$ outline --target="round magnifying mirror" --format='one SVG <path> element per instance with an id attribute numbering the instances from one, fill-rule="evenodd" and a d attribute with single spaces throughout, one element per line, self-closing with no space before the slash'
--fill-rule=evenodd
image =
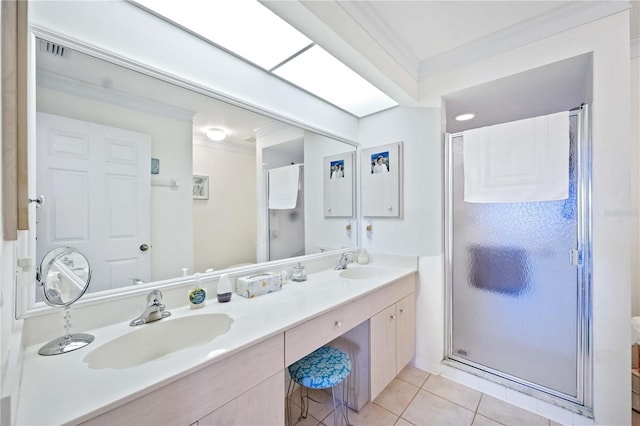
<path id="1" fill-rule="evenodd" d="M 91 269 L 87 258 L 76 249 L 69 247 L 58 247 L 48 252 L 43 258 L 37 272 L 37 279 L 42 289 L 44 301 L 51 306 L 65 308 L 65 336 L 56 339 L 48 343 L 39 350 L 40 355 L 56 355 L 72 351 L 85 346 L 93 341 L 94 337 L 85 333 L 70 334 L 70 317 L 69 306 L 76 301 L 87 291 L 91 278 Z"/>
<path id="2" fill-rule="evenodd" d="M 85 256 L 75 249 L 70 247 L 58 247 L 48 252 L 43 258 L 38 271 L 38 280 L 42 288 L 44 299 L 46 303 L 52 306 L 62 307 L 70 305 L 79 299 L 86 291 L 90 282 L 91 276 L 91 272 L 88 260 Z"/>

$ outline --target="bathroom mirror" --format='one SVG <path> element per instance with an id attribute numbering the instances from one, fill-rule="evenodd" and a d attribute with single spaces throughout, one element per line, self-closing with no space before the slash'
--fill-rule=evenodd
<path id="1" fill-rule="evenodd" d="M 71 324 L 70 305 L 77 301 L 88 289 L 91 278 L 91 270 L 88 259 L 75 248 L 67 247 L 58 247 L 45 254 L 38 269 L 36 278 L 41 289 L 44 300 L 49 306 L 65 308 L 64 321 L 65 336 L 54 339 L 40 348 L 38 354 L 45 356 L 58 355 L 79 349 L 89 344 L 94 340 L 94 336 L 84 333 L 71 334 Z"/>
<path id="2" fill-rule="evenodd" d="M 53 248 L 72 244 L 84 252 L 91 261 L 94 278 L 89 292 L 124 290 L 140 284 L 170 279 L 184 275 L 298 256 L 357 245 L 357 228 L 354 218 L 324 218 L 322 198 L 311 195 L 321 193 L 324 174 L 323 157 L 357 150 L 354 145 L 293 126 L 61 45 L 37 38 L 35 44 L 36 85 L 35 139 L 30 148 L 32 194 L 43 195 L 45 202 L 35 207 L 37 262 Z M 295 210 L 278 212 L 268 210 L 268 170 L 292 164 L 301 166 L 300 193 Z M 213 141 L 205 135 L 214 126 L 227 132 L 225 141 Z"/>

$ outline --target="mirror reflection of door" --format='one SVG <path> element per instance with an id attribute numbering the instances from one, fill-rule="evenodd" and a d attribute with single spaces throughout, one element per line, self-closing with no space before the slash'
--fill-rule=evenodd
<path id="1" fill-rule="evenodd" d="M 46 201 L 37 211 L 37 242 L 36 246 L 38 263 L 49 250 L 62 245 L 73 246 L 85 253 L 94 266 L 92 287 L 94 291 L 105 290 L 130 285 L 133 279 L 150 281 L 150 252 L 140 250 L 141 244 L 148 243 L 150 236 L 149 210 L 150 202 L 150 160 L 151 138 L 147 135 L 116 128 L 44 113 L 37 113 L 37 145 L 36 186 Z"/>

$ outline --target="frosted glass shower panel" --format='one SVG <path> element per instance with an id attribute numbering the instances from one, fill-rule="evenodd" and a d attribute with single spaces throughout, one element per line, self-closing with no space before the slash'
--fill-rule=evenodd
<path id="1" fill-rule="evenodd" d="M 329 156 L 323 158 L 324 213 L 325 217 L 353 217 L 354 191 L 353 152 L 346 152 L 341 154 Z"/>
<path id="2" fill-rule="evenodd" d="M 464 201 L 464 169 L 463 158 L 464 142 L 461 136 L 452 138 L 450 149 L 452 158 L 450 175 L 452 192 L 451 210 L 452 232 L 451 250 L 452 260 L 452 320 L 451 357 L 479 368 L 540 386 L 571 397 L 577 397 L 578 283 L 578 269 L 570 261 L 570 251 L 577 245 L 575 149 L 574 137 L 570 138 L 569 168 L 570 172 L 569 198 L 565 200 L 510 203 L 469 203 Z"/>
<path id="3" fill-rule="evenodd" d="M 401 213 L 402 167 L 402 143 L 398 142 L 362 150 L 361 163 L 361 192 L 363 216 L 368 217 L 400 217 Z"/>

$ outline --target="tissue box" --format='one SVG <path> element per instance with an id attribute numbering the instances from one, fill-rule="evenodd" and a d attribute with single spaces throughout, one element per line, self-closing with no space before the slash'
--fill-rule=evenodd
<path id="1" fill-rule="evenodd" d="M 243 277 L 236 278 L 236 293 L 241 296 L 251 298 L 283 289 L 282 288 L 282 280 L 280 274 L 264 273 Z"/>

